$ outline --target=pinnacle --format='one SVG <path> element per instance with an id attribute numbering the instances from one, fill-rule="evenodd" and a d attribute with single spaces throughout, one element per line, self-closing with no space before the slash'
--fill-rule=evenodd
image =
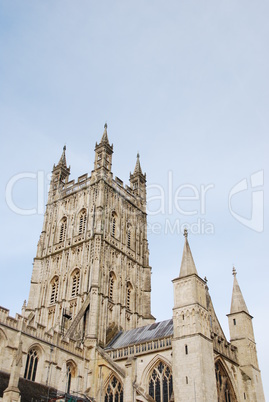
<path id="1" fill-rule="evenodd" d="M 101 143 L 109 143 L 108 139 L 107 130 L 107 123 L 105 123 L 104 127 L 104 131 L 101 139 Z"/>
<path id="2" fill-rule="evenodd" d="M 67 167 L 66 161 L 66 157 L 65 153 L 66 149 L 66 146 L 64 145 L 62 154 L 60 159 L 58 163 L 58 167 L 60 165 L 64 165 L 62 166 Z"/>
<path id="3" fill-rule="evenodd" d="M 138 152 L 137 154 L 137 158 L 135 167 L 134 172 L 134 174 L 138 173 L 142 174 L 142 171 L 140 163 L 140 156 Z"/>
<path id="4" fill-rule="evenodd" d="M 184 232 L 185 242 L 183 252 L 181 265 L 180 269 L 180 273 L 179 277 L 184 277 L 192 274 L 196 274 L 198 275 L 194 261 L 192 255 L 188 240 L 188 232 L 186 228 L 185 227 Z"/>
<path id="5" fill-rule="evenodd" d="M 245 311 L 248 315 L 249 313 L 239 285 L 237 280 L 236 275 L 237 274 L 235 269 L 233 266 L 233 271 L 234 279 L 233 288 L 231 305 L 230 314 Z"/>

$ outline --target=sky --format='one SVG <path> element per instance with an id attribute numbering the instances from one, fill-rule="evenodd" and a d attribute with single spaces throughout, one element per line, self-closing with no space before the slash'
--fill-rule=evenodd
<path id="1" fill-rule="evenodd" d="M 139 151 L 142 169 L 147 175 L 148 213 L 148 234 L 152 272 L 152 312 L 158 321 L 172 317 L 173 295 L 172 281 L 179 273 L 184 241 L 182 234 L 184 227 L 189 228 L 189 242 L 199 275 L 208 279 L 209 289 L 217 315 L 228 339 L 229 335 L 226 315 L 230 309 L 233 279 L 231 270 L 235 266 L 239 283 L 253 321 L 265 394 L 269 399 L 269 385 L 265 380 L 269 377 L 268 310 L 268 158 L 269 58 L 268 51 L 269 29 L 269 3 L 264 0 L 258 1 L 137 0 L 122 1 L 0 0 L 0 131 L 2 140 L 0 163 L 1 264 L 0 305 L 9 309 L 11 317 L 21 310 L 22 302 L 28 298 L 33 259 L 41 230 L 50 174 L 53 164 L 58 162 L 64 145 L 72 179 L 93 170 L 95 143 L 101 139 L 104 123 L 108 123 L 108 137 L 114 148 L 112 172 L 127 184 Z"/>

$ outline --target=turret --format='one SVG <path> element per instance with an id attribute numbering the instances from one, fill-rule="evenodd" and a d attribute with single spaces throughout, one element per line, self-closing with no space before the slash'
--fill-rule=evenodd
<path id="1" fill-rule="evenodd" d="M 252 396 L 250 401 L 257 402 L 265 401 L 264 397 L 260 371 L 257 358 L 256 346 L 252 321 L 253 317 L 250 315 L 237 280 L 235 267 L 233 269 L 233 273 L 234 279 L 230 314 L 226 315 L 228 316 L 230 335 L 232 345 L 236 346 L 238 351 L 238 358 L 241 369 L 251 378 L 251 388 L 248 393 Z"/>
<path id="2" fill-rule="evenodd" d="M 50 186 L 48 201 L 50 201 L 52 197 L 54 197 L 58 190 L 59 190 L 63 187 L 64 183 L 67 183 L 69 178 L 70 172 L 70 167 L 71 166 L 67 167 L 65 151 L 66 151 L 66 145 L 65 147 L 64 145 L 62 154 L 59 161 L 57 165 L 54 164 L 53 166 L 51 179 Z"/>
<path id="3" fill-rule="evenodd" d="M 130 183 L 131 187 L 134 191 L 134 193 L 141 197 L 141 198 L 145 200 L 146 198 L 146 174 L 143 174 L 140 163 L 140 156 L 138 152 L 137 154 L 137 158 L 136 163 L 133 174 L 130 173 Z"/>
<path id="4" fill-rule="evenodd" d="M 95 154 L 94 171 L 95 175 L 100 176 L 100 177 L 107 176 L 110 172 L 110 176 L 112 175 L 111 170 L 112 165 L 113 143 L 111 146 L 109 143 L 107 132 L 107 124 L 105 124 L 104 127 L 104 131 L 101 140 L 99 144 L 96 143 L 95 150 Z"/>
<path id="5" fill-rule="evenodd" d="M 192 255 L 188 240 L 188 233 L 186 229 L 184 231 L 185 241 L 179 277 L 173 280 L 174 288 L 174 297 L 173 320 L 174 329 L 173 346 L 173 378 L 175 402 L 198 402 L 202 401 L 213 402 L 217 401 L 217 393 L 215 377 L 214 361 L 212 340 L 210 335 L 209 318 L 207 303 L 207 295 L 206 282 L 199 277 Z"/>

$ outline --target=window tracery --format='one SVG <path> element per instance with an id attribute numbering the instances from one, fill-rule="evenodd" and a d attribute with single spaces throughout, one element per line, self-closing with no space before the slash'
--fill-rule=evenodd
<path id="1" fill-rule="evenodd" d="M 59 242 L 60 242 L 64 241 L 66 236 L 67 223 L 67 219 L 65 216 L 61 221 L 60 225 L 59 238 Z"/>
<path id="2" fill-rule="evenodd" d="M 104 402 L 123 402 L 123 387 L 120 381 L 113 375 L 110 379 L 108 383 L 105 391 L 105 395 Z"/>
<path id="3" fill-rule="evenodd" d="M 24 375 L 24 378 L 31 381 L 35 381 L 37 369 L 38 361 L 39 360 L 37 351 L 34 348 L 28 351 L 27 357 Z"/>
<path id="4" fill-rule="evenodd" d="M 79 217 L 79 230 L 78 232 L 81 236 L 81 234 L 85 233 L 86 227 L 86 210 L 82 210 Z"/>
<path id="5" fill-rule="evenodd" d="M 80 273 L 79 269 L 77 269 L 73 272 L 72 279 L 72 286 L 71 297 L 74 297 L 78 295 L 79 294 L 80 280 Z"/>
<path id="6" fill-rule="evenodd" d="M 109 279 L 109 300 L 112 301 L 113 301 L 113 293 L 114 287 L 115 277 L 113 273 L 114 272 L 110 272 Z"/>
<path id="7" fill-rule="evenodd" d="M 215 365 L 215 370 L 217 387 L 218 401 L 219 402 L 236 402 L 237 400 L 230 380 L 228 375 L 221 362 L 219 360 Z"/>
<path id="8" fill-rule="evenodd" d="M 53 278 L 51 282 L 51 292 L 50 303 L 52 304 L 56 302 L 58 298 L 59 282 L 59 276 L 58 278 L 57 276 Z"/>
<path id="9" fill-rule="evenodd" d="M 170 367 L 160 360 L 153 369 L 150 376 L 149 381 L 149 395 L 157 402 L 169 402 L 172 395 L 173 390 L 172 371 Z"/>

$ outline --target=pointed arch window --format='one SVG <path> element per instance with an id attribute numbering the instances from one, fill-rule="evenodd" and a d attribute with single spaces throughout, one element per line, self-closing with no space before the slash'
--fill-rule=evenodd
<path id="1" fill-rule="evenodd" d="M 131 308 L 131 298 L 132 286 L 130 282 L 127 282 L 126 291 L 126 307 L 129 311 Z"/>
<path id="2" fill-rule="evenodd" d="M 79 269 L 77 269 L 73 272 L 72 277 L 72 286 L 71 297 L 74 297 L 78 295 L 79 294 L 80 282 L 80 273 Z"/>
<path id="3" fill-rule="evenodd" d="M 50 302 L 51 304 L 56 303 L 56 302 L 58 298 L 59 282 L 59 276 L 58 278 L 57 276 L 53 278 L 51 282 L 51 293 Z"/>
<path id="4" fill-rule="evenodd" d="M 215 365 L 216 382 L 217 386 L 218 401 L 223 402 L 235 402 L 237 401 L 233 388 L 231 381 L 221 361 L 217 361 Z"/>
<path id="5" fill-rule="evenodd" d="M 113 301 L 113 294 L 114 288 L 115 276 L 113 272 L 110 272 L 109 279 L 109 294 L 108 296 L 110 301 Z"/>
<path id="6" fill-rule="evenodd" d="M 84 233 L 85 233 L 86 227 L 86 218 L 87 218 L 86 214 L 86 210 L 84 210 L 86 209 L 82 210 L 79 216 L 79 228 L 78 232 L 80 235 Z"/>
<path id="7" fill-rule="evenodd" d="M 105 395 L 104 402 L 123 402 L 123 387 L 120 381 L 113 375 L 109 380 L 107 385 L 105 389 Z"/>
<path id="8" fill-rule="evenodd" d="M 67 223 L 67 218 L 65 217 L 61 220 L 60 225 L 59 238 L 59 242 L 60 242 L 64 241 L 66 237 Z"/>
<path id="9" fill-rule="evenodd" d="M 28 351 L 27 357 L 24 375 L 24 378 L 31 381 L 35 381 L 38 363 L 38 359 L 39 360 L 37 351 L 34 348 Z"/>
<path id="10" fill-rule="evenodd" d="M 169 402 L 172 395 L 173 389 L 172 372 L 170 367 L 160 360 L 156 365 L 151 372 L 149 379 L 149 395 L 157 402 Z"/>
<path id="11" fill-rule="evenodd" d="M 117 215 L 114 211 L 112 214 L 111 227 L 111 233 L 114 238 L 116 234 L 116 227 L 117 219 Z"/>
<path id="12" fill-rule="evenodd" d="M 74 364 L 72 362 L 68 362 L 66 366 L 66 393 L 69 394 L 70 394 L 71 389 L 72 379 L 73 378 L 75 377 L 76 368 Z"/>
<path id="13" fill-rule="evenodd" d="M 127 247 L 130 248 L 131 248 L 131 226 L 129 223 L 127 226 Z"/>

